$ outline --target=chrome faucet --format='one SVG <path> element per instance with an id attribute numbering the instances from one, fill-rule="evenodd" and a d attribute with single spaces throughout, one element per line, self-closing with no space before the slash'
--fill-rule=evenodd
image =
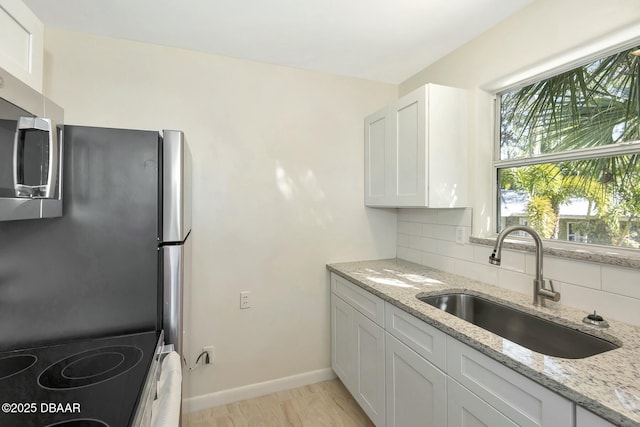
<path id="1" fill-rule="evenodd" d="M 492 253 L 489 258 L 489 262 L 494 265 L 501 265 L 501 251 L 503 242 L 508 235 L 516 231 L 523 231 L 532 236 L 536 246 L 536 276 L 534 280 L 533 301 L 533 305 L 545 306 L 545 299 L 550 299 L 556 302 L 560 300 L 560 293 L 555 291 L 551 280 L 549 280 L 550 290 L 545 287 L 545 283 L 542 272 L 543 260 L 543 255 L 542 240 L 537 232 L 532 227 L 521 225 L 515 225 L 504 229 L 499 234 Z"/>

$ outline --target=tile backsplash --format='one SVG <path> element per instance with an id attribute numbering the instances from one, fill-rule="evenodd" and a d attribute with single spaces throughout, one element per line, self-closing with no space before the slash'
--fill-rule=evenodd
<path id="1" fill-rule="evenodd" d="M 488 260 L 492 247 L 469 243 L 472 222 L 471 209 L 397 209 L 397 257 L 423 265 L 513 290 L 528 295 L 532 295 L 532 283 L 535 273 L 535 254 L 520 251 L 503 249 L 501 266 L 489 265 Z M 566 259 L 545 255 L 543 268 L 544 278 L 553 280 L 555 290 L 562 292 L 560 303 L 590 312 L 595 310 L 606 318 L 614 319 L 640 326 L 640 270 Z M 456 243 L 456 237 L 463 239 L 464 243 Z"/>

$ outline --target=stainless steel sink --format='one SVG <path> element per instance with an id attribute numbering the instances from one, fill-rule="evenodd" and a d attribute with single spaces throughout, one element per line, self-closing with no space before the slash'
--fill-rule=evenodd
<path id="1" fill-rule="evenodd" d="M 452 293 L 441 295 L 417 297 L 422 301 L 467 321 L 536 352 L 551 356 L 572 359 L 580 359 L 621 347 L 620 346 L 595 336 L 547 320 L 475 295 L 464 293 Z"/>

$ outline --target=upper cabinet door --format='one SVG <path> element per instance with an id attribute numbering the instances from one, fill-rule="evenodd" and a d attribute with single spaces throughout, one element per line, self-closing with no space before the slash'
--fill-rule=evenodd
<path id="1" fill-rule="evenodd" d="M 394 134 L 391 139 L 392 153 L 392 192 L 396 206 L 425 206 L 428 199 L 426 155 L 427 143 L 425 130 L 426 124 L 426 96 L 424 90 L 417 90 L 403 97 L 391 107 L 393 128 Z"/>
<path id="2" fill-rule="evenodd" d="M 391 127 L 388 108 L 385 108 L 365 118 L 365 204 L 369 206 L 386 206 L 390 203 L 391 181 L 391 176 L 386 172 L 391 162 L 391 147 L 389 143 Z"/>
<path id="3" fill-rule="evenodd" d="M 389 106 L 365 119 L 365 202 L 366 206 L 448 208 L 469 206 L 467 168 L 467 94 L 465 90 L 432 84 L 428 84 L 405 96 Z"/>
<path id="4" fill-rule="evenodd" d="M 0 0 L 0 67 L 30 86 L 38 92 L 42 92 L 43 76 L 44 25 L 28 7 L 21 0 Z"/>

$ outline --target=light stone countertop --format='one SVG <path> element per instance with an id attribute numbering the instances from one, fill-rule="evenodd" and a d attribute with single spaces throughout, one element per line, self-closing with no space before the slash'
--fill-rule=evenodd
<path id="1" fill-rule="evenodd" d="M 328 269 L 383 299 L 529 378 L 619 426 L 640 426 L 640 328 L 627 324 L 608 319 L 611 328 L 601 329 L 583 323 L 582 319 L 587 313 L 549 301 L 544 309 L 531 304 L 532 295 L 525 295 L 508 290 L 398 259 L 387 259 L 329 264 Z M 567 359 L 548 356 L 532 351 L 423 302 L 415 297 L 419 294 L 437 294 L 463 290 L 470 293 L 477 293 L 519 309 L 623 345 L 620 348 L 582 359 Z"/>

